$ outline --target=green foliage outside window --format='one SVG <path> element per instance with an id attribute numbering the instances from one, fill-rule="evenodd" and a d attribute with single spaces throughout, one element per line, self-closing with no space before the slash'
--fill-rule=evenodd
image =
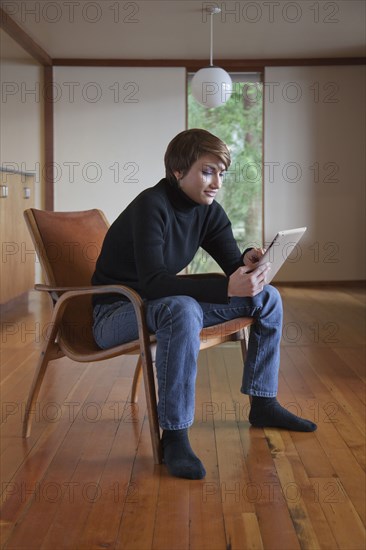
<path id="1" fill-rule="evenodd" d="M 217 197 L 218 202 L 223 206 L 231 221 L 234 235 L 241 250 L 253 245 L 260 246 L 262 242 L 262 117 L 263 111 L 261 83 L 235 82 L 233 94 L 226 104 L 216 109 L 208 109 L 198 104 L 194 99 L 188 86 L 188 127 L 206 129 L 223 140 L 228 146 L 231 153 L 232 163 L 224 178 L 224 183 Z M 211 257 L 201 249 L 189 266 L 189 272 L 194 273 L 216 271 L 221 270 Z"/>

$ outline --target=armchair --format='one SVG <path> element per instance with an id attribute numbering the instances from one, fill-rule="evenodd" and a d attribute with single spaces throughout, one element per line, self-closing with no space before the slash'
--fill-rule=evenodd
<path id="1" fill-rule="evenodd" d="M 44 273 L 46 284 L 36 284 L 35 288 L 48 294 L 52 307 L 51 329 L 41 351 L 33 381 L 26 406 L 23 427 L 23 437 L 29 437 L 31 429 L 31 417 L 49 362 L 60 357 L 65 356 L 76 362 L 90 362 L 103 360 L 125 354 L 134 354 L 139 356 L 136 367 L 131 392 L 131 401 L 136 403 L 139 381 L 143 375 L 154 460 L 157 464 L 162 463 L 162 453 L 158 420 L 153 361 L 156 343 L 154 335 L 148 333 L 146 325 L 143 300 L 135 291 L 124 285 L 91 286 L 90 282 L 95 266 L 96 261 L 109 225 L 103 213 L 96 209 L 78 212 L 53 212 L 34 209 L 28 209 L 23 213 Z M 103 293 L 115 293 L 123 295 L 133 304 L 137 319 L 139 339 L 102 351 L 95 343 L 92 332 L 92 296 Z M 201 350 L 228 341 L 240 340 L 244 359 L 246 351 L 246 329 L 252 322 L 252 318 L 241 318 L 203 329 L 201 333 Z"/>

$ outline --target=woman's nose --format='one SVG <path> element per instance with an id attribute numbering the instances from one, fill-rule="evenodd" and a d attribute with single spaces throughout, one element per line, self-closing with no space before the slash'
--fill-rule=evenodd
<path id="1" fill-rule="evenodd" d="M 222 177 L 218 174 L 215 174 L 213 177 L 212 184 L 211 182 L 211 187 L 217 189 L 221 188 L 222 183 L 221 178 Z"/>

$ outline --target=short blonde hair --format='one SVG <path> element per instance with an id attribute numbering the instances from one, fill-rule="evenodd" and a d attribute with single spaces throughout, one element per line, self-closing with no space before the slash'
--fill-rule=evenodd
<path id="1" fill-rule="evenodd" d="M 164 158 L 166 177 L 170 182 L 175 182 L 176 178 L 173 171 L 179 171 L 183 173 L 183 177 L 190 169 L 193 164 L 202 156 L 206 154 L 212 154 L 218 157 L 227 170 L 231 163 L 231 158 L 229 150 L 226 144 L 220 139 L 206 130 L 197 128 L 184 131 L 175 136 L 168 145 Z"/>

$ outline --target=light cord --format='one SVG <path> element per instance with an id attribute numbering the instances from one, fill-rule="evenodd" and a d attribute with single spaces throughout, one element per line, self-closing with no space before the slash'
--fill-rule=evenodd
<path id="1" fill-rule="evenodd" d="M 213 66 L 213 15 L 215 14 L 211 13 L 211 17 L 210 36 L 210 66 Z"/>

